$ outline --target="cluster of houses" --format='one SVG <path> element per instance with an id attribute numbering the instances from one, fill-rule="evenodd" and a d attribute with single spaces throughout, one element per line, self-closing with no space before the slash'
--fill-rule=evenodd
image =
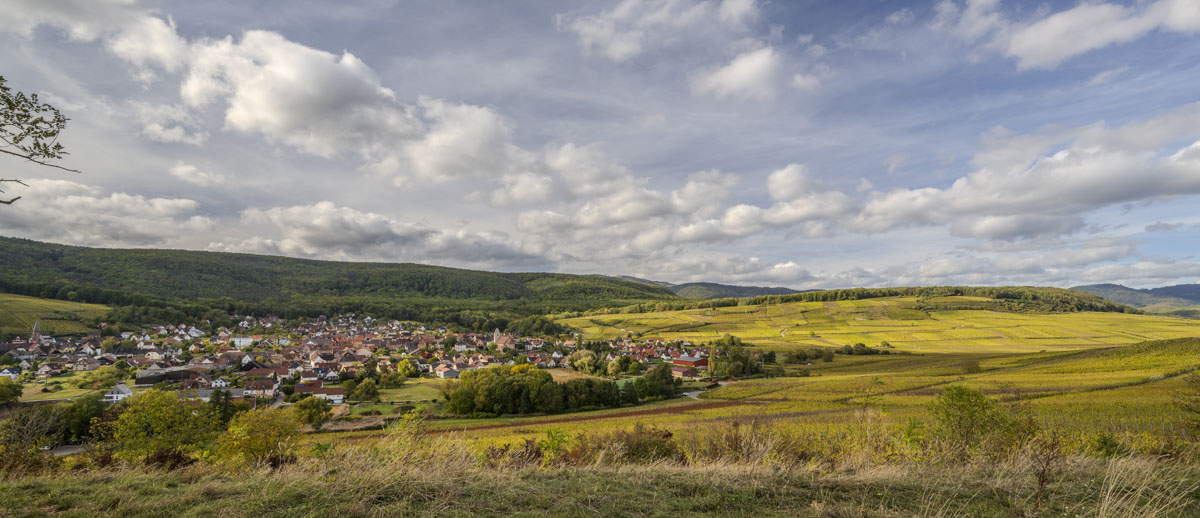
<path id="1" fill-rule="evenodd" d="M 488 334 L 458 333 L 395 321 L 375 321 L 368 317 L 360 319 L 352 317 L 322 318 L 285 330 L 276 318 L 246 318 L 232 329 L 220 328 L 210 334 L 193 325 L 161 325 L 104 339 L 97 332 L 74 340 L 42 335 L 36 323 L 31 337 L 0 344 L 0 354 L 11 356 L 17 364 L 0 369 L 0 374 L 17 380 L 30 371 L 35 379 L 46 379 L 74 372 L 85 372 L 122 362 L 135 370 L 134 387 L 169 387 L 180 391 L 181 397 L 207 401 L 216 389 L 228 391 L 234 398 L 275 399 L 284 383 L 298 391 L 341 404 L 345 396 L 337 382 L 356 375 L 364 367 L 385 372 L 399 370 L 403 362 L 409 363 L 404 369 L 439 378 L 456 378 L 464 371 L 521 361 L 541 368 L 565 368 L 569 354 L 578 346 L 574 340 L 558 341 L 493 332 Z M 656 339 L 638 340 L 627 338 L 610 341 L 610 351 L 600 358 L 607 362 L 623 356 L 644 364 L 663 362 L 671 364 L 674 376 L 695 377 L 707 368 L 707 350 Z M 104 397 L 117 402 L 133 392 L 123 383 Z"/>

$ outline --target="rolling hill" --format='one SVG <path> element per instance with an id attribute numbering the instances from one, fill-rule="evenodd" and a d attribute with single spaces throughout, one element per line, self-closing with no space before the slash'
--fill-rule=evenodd
<path id="1" fill-rule="evenodd" d="M 800 291 L 782 287 L 765 287 L 733 285 L 707 282 L 694 282 L 675 284 L 629 276 L 618 276 L 619 279 L 656 286 L 666 287 L 675 294 L 688 299 L 707 300 L 725 298 L 742 298 L 766 295 L 784 295 L 800 293 L 813 290 Z"/>
<path id="2" fill-rule="evenodd" d="M 1079 286 L 1072 289 L 1095 294 L 1112 301 L 1137 307 L 1160 311 L 1189 306 L 1200 306 L 1200 285 L 1196 284 L 1179 285 L 1147 289 L 1136 289 L 1117 284 L 1098 284 L 1094 285 Z"/>
<path id="3" fill-rule="evenodd" d="M 801 291 L 780 287 L 770 287 L 742 286 L 703 282 L 678 284 L 670 287 L 672 292 L 684 298 L 695 299 L 740 298 L 766 295 L 784 295 L 801 293 Z"/>
<path id="4" fill-rule="evenodd" d="M 191 315 L 211 310 L 300 315 L 356 311 L 420 320 L 466 323 L 464 312 L 490 312 L 510 318 L 561 311 L 615 307 L 642 302 L 680 300 L 666 288 L 602 276 L 547 273 L 501 273 L 402 263 L 337 262 L 230 253 L 175 250 L 87 248 L 0 237 L 0 291 L 41 297 L 124 306 L 172 306 Z"/>

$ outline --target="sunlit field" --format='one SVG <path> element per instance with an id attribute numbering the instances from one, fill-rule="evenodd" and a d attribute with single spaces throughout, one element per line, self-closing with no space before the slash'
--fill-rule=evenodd
<path id="1" fill-rule="evenodd" d="M 911 309 L 916 298 L 885 298 L 834 302 L 800 302 L 771 305 L 742 306 L 635 314 L 614 314 L 566 319 L 561 322 L 581 330 L 590 339 L 609 339 L 628 335 L 700 342 L 731 334 L 764 347 L 783 350 L 789 347 L 838 347 L 860 343 L 875 347 L 885 342 L 900 350 L 921 353 L 1029 353 L 1093 348 L 1199 335 L 1200 323 L 1178 318 L 1117 313 L 1092 313 L 1032 314 L 977 310 L 923 311 Z M 942 297 L 925 302 L 987 300 L 974 297 Z"/>
<path id="2" fill-rule="evenodd" d="M 66 301 L 47 299 L 0 293 L 0 331 L 29 335 L 35 322 L 39 320 L 42 331 L 47 334 L 77 334 L 87 332 L 88 328 L 79 321 L 83 319 L 92 319 L 102 317 L 111 309 L 107 306 L 96 304 L 84 304 Z"/>

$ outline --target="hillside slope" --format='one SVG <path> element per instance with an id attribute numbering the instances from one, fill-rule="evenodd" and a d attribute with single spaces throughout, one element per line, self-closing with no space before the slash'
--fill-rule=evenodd
<path id="1" fill-rule="evenodd" d="M 1180 307 L 1200 304 L 1200 286 L 1194 285 L 1185 285 L 1151 289 L 1136 289 L 1117 284 L 1097 284 L 1075 287 L 1071 289 L 1094 294 L 1115 302 L 1142 308 L 1153 306 L 1171 306 Z"/>
<path id="2" fill-rule="evenodd" d="M 671 291 L 684 298 L 693 299 L 740 298 L 767 295 L 784 295 L 802 293 L 799 291 L 781 287 L 740 286 L 705 282 L 695 282 L 676 285 L 670 287 Z"/>
<path id="3" fill-rule="evenodd" d="M 219 305 L 239 307 L 249 311 L 306 313 L 358 309 L 383 313 L 404 307 L 442 311 L 495 310 L 517 315 L 608 307 L 648 301 L 678 299 L 666 288 L 601 276 L 542 273 L 499 273 L 414 264 L 336 262 L 229 253 L 175 250 L 87 248 L 0 237 L 0 291 L 61 299 L 74 292 L 74 300 L 117 305 L 154 305 L 164 301 L 215 307 Z"/>

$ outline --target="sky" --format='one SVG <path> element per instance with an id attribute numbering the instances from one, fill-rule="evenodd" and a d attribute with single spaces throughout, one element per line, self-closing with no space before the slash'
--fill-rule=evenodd
<path id="1" fill-rule="evenodd" d="M 1198 282 L 1200 270 L 1200 2 L 1193 0 L 1084 1 L 700 0 L 363 1 L 1 0 L 0 73 L 11 87 L 56 105 L 71 119 L 60 140 L 71 154 L 59 164 L 83 171 L 80 175 L 0 157 L 4 177 L 26 179 L 2 188 L 20 201 L 0 210 L 0 235 L 87 246 L 175 248 L 359 261 L 414 262 L 478 269 L 627 275 L 669 282 L 701 281 L 808 288 L 927 285 L 1073 285 L 1112 282 L 1141 287 Z"/>

